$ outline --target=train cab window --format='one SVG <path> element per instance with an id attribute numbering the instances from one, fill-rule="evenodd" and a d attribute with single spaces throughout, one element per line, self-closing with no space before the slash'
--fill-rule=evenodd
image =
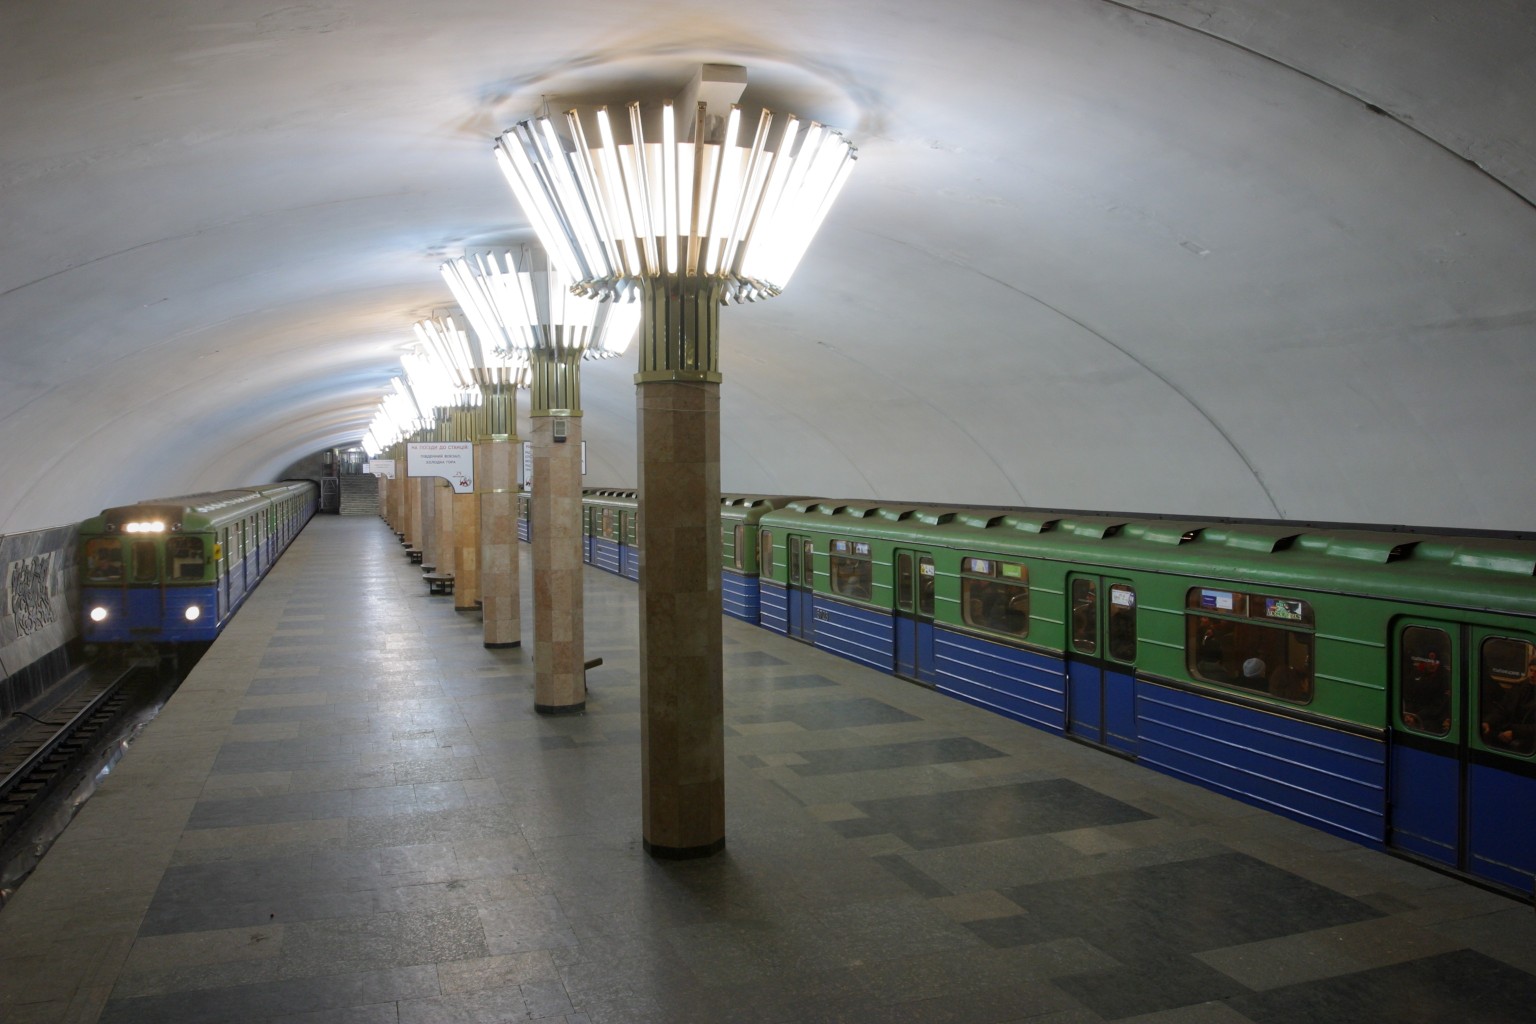
<path id="1" fill-rule="evenodd" d="M 132 581 L 138 583 L 156 582 L 159 577 L 159 569 L 157 559 L 157 543 L 152 540 L 137 540 L 131 544 L 132 562 Z"/>
<path id="2" fill-rule="evenodd" d="M 85 574 L 88 582 L 119 582 L 123 576 L 123 554 L 121 541 L 115 538 L 92 538 L 85 544 Z"/>
<path id="3" fill-rule="evenodd" d="M 1526 756 L 1536 752 L 1536 647 L 1526 641 L 1502 637 L 1490 637 L 1482 642 L 1480 655 L 1479 728 L 1482 741 L 1487 747 Z"/>
<path id="4" fill-rule="evenodd" d="M 759 549 L 758 553 L 759 573 L 763 576 L 771 576 L 773 572 L 773 539 L 771 531 L 763 530 L 759 533 L 758 541 Z"/>
<path id="5" fill-rule="evenodd" d="M 200 580 L 204 577 L 205 567 L 205 556 L 203 538 L 195 536 L 183 535 L 166 539 L 167 575 L 169 579 L 180 580 Z"/>
<path id="6" fill-rule="evenodd" d="M 1024 638 L 1028 635 L 1030 598 L 1027 567 L 1021 564 L 1005 563 L 990 559 L 968 557 L 962 560 L 961 597 L 963 621 L 974 627 Z"/>
<path id="7" fill-rule="evenodd" d="M 1313 692 L 1314 615 L 1309 603 L 1301 600 L 1196 587 L 1188 592 L 1186 602 L 1186 666 L 1191 675 L 1199 680 L 1244 688 L 1296 703 L 1311 703 Z"/>
<path id="8" fill-rule="evenodd" d="M 1135 661 L 1136 647 L 1136 596 L 1133 588 L 1125 584 L 1114 584 L 1109 587 L 1110 601 L 1107 613 L 1107 636 L 1106 640 L 1109 656 L 1117 661 L 1130 663 Z"/>
<path id="9" fill-rule="evenodd" d="M 1403 630 L 1399 654 L 1399 715 L 1405 728 L 1430 735 L 1443 736 L 1449 732 L 1451 715 L 1451 679 L 1448 661 L 1452 649 L 1449 634 L 1440 629 L 1413 625 Z"/>
<path id="10" fill-rule="evenodd" d="M 834 540 L 829 545 L 829 566 L 831 587 L 835 593 L 857 600 L 868 601 L 872 593 L 872 563 L 869 543 Z"/>

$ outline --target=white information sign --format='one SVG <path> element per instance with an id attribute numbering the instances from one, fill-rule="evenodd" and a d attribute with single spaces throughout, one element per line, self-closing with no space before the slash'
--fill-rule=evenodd
<path id="1" fill-rule="evenodd" d="M 393 480 L 395 476 L 395 459 L 374 459 L 365 463 L 363 469 L 364 473 Z"/>
<path id="2" fill-rule="evenodd" d="M 525 440 L 522 444 L 522 459 L 523 477 L 522 484 L 523 488 L 531 490 L 533 479 L 533 466 L 532 443 Z"/>
<path id="3" fill-rule="evenodd" d="M 473 444 L 469 442 L 412 442 L 407 444 L 407 475 L 411 477 L 440 477 L 447 479 L 456 493 L 472 493 L 474 489 L 473 480 Z"/>

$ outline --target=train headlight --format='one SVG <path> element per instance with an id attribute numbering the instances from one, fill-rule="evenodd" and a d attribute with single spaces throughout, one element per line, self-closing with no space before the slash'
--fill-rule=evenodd
<path id="1" fill-rule="evenodd" d="M 200 615 L 200 610 L 198 606 L 193 605 L 185 608 L 184 616 L 188 622 L 193 622 L 199 619 Z"/>
<path id="2" fill-rule="evenodd" d="M 104 622 L 108 617 L 108 611 L 105 607 L 97 606 L 90 609 L 89 616 L 92 621 L 98 623 Z"/>

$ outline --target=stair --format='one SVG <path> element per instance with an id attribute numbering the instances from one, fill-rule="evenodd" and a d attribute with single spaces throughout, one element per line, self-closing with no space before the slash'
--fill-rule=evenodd
<path id="1" fill-rule="evenodd" d="M 377 479 L 371 475 L 344 475 L 340 477 L 340 494 L 339 515 L 378 515 L 380 511 L 379 504 Z"/>

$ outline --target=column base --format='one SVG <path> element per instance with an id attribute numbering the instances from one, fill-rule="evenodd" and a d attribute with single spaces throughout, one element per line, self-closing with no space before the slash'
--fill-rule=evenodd
<path id="1" fill-rule="evenodd" d="M 484 642 L 483 647 L 487 649 L 495 649 L 516 648 L 521 647 L 521 640 L 508 642 Z"/>
<path id="2" fill-rule="evenodd" d="M 653 844 L 647 840 L 642 840 L 645 852 L 653 858 L 664 860 L 677 860 L 698 859 L 714 855 L 725 848 L 725 837 L 705 845 L 692 847 L 670 847 Z"/>
<path id="3" fill-rule="evenodd" d="M 555 706 L 535 704 L 535 711 L 541 715 L 556 716 L 582 714 L 585 710 L 585 700 L 576 704 Z"/>

